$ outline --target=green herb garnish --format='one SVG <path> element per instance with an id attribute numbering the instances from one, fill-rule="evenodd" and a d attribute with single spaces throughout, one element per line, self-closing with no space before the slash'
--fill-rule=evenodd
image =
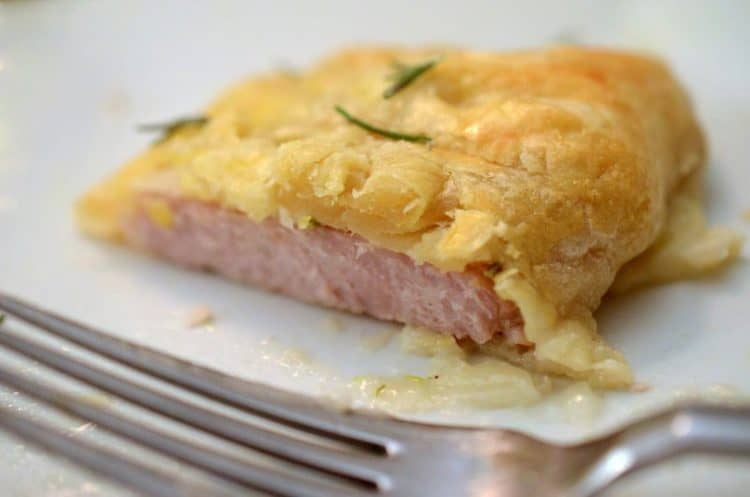
<path id="1" fill-rule="evenodd" d="M 1 313 L 0 314 L 0 324 L 2 324 L 3 323 L 5 319 L 5 315 Z"/>
<path id="2" fill-rule="evenodd" d="M 419 143 L 426 143 L 432 140 L 431 138 L 425 135 L 419 134 L 410 134 L 388 130 L 375 126 L 355 117 L 348 113 L 345 109 L 338 105 L 335 108 L 336 112 L 343 116 L 346 120 L 355 125 L 370 132 L 389 138 L 396 140 L 401 140 Z"/>
<path id="3" fill-rule="evenodd" d="M 410 84 L 421 75 L 436 65 L 440 60 L 440 58 L 436 58 L 429 61 L 419 64 L 411 66 L 396 62 L 394 66 L 396 70 L 392 77 L 394 81 L 391 86 L 386 89 L 383 93 L 383 98 L 389 98 L 393 96 L 401 90 Z"/>
<path id="4" fill-rule="evenodd" d="M 183 127 L 190 126 L 194 126 L 199 127 L 205 125 L 208 121 L 208 117 L 197 115 L 199 116 L 190 116 L 176 119 L 172 121 L 157 123 L 153 123 L 141 124 L 137 126 L 138 131 L 145 132 L 162 132 L 162 136 L 154 142 L 157 144 L 166 140 Z"/>
<path id="5" fill-rule="evenodd" d="M 316 219 L 311 216 L 307 215 L 308 216 L 304 216 L 297 221 L 297 227 L 304 230 L 309 229 L 313 229 L 322 225 Z"/>

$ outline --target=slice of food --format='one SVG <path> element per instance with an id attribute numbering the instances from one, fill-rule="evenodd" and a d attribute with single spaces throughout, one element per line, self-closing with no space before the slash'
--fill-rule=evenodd
<path id="1" fill-rule="evenodd" d="M 669 204 L 679 186 L 704 164 L 704 142 L 684 92 L 661 62 L 646 56 L 577 48 L 498 54 L 446 49 L 359 48 L 341 52 L 300 75 L 278 74 L 252 79 L 231 88 L 200 116 L 163 126 L 165 134 L 141 155 L 83 197 L 76 208 L 79 224 L 87 234 L 127 243 L 189 267 L 204 268 L 305 301 L 429 328 L 479 345 L 534 370 L 588 380 L 599 387 L 625 387 L 632 379 L 623 357 L 600 340 L 592 314 L 621 267 L 649 248 L 663 232 Z M 723 257 L 703 258 L 717 265 L 729 257 L 730 250 Z"/>
<path id="2" fill-rule="evenodd" d="M 198 201 L 158 195 L 142 197 L 132 217 L 122 227 L 128 242 L 189 267 L 210 269 L 237 280 L 269 289 L 308 302 L 370 315 L 381 319 L 413 323 L 462 338 L 468 338 L 483 344 L 497 334 L 506 334 L 515 344 L 523 343 L 523 321 L 514 303 L 497 298 L 489 279 L 479 270 L 444 272 L 429 263 L 419 264 L 406 255 L 378 247 L 354 234 L 322 226 L 310 226 L 304 229 L 283 225 L 275 219 L 256 222 L 239 212 Z M 167 225 L 159 216 L 160 211 L 169 212 Z"/>

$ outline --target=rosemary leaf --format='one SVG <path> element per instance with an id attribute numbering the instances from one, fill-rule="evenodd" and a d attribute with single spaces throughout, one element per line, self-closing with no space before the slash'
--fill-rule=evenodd
<path id="1" fill-rule="evenodd" d="M 421 75 L 436 65 L 440 61 L 439 57 L 420 64 L 410 66 L 398 62 L 394 63 L 394 68 L 397 70 L 393 77 L 394 81 L 383 93 L 383 98 L 390 98 L 410 84 Z"/>
<path id="2" fill-rule="evenodd" d="M 401 140 L 418 143 L 426 143 L 432 140 L 431 138 L 422 134 L 410 134 L 389 130 L 372 125 L 350 114 L 342 107 L 338 105 L 335 107 L 335 111 L 345 118 L 346 120 L 355 125 L 370 132 L 395 140 Z"/>
<path id="3" fill-rule="evenodd" d="M 208 118 L 204 116 L 198 115 L 179 118 L 171 121 L 159 123 L 153 123 L 141 124 L 137 126 L 137 130 L 141 132 L 161 132 L 161 136 L 154 142 L 157 144 L 166 140 L 180 129 L 186 126 L 203 126 L 208 122 Z"/>

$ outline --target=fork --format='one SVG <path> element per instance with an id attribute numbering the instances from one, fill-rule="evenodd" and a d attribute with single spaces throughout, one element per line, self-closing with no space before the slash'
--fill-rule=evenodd
<path id="1" fill-rule="evenodd" d="M 5 323 L 0 331 L 0 346 L 89 385 L 194 429 L 270 457 L 280 465 L 262 465 L 206 443 L 198 442 L 72 396 L 0 366 L 0 382 L 68 414 L 86 420 L 129 441 L 206 473 L 210 478 L 198 482 L 88 442 L 73 440 L 47 423 L 29 420 L 6 408 L 0 408 L 0 428 L 146 495 L 157 497 L 222 497 L 246 495 L 249 490 L 285 497 L 412 497 L 428 494 L 435 497 L 594 497 L 627 475 L 683 453 L 703 453 L 750 456 L 750 406 L 686 405 L 648 416 L 599 439 L 573 446 L 553 445 L 514 431 L 432 426 L 337 409 L 301 395 L 233 377 L 118 338 L 0 292 L 0 310 L 51 335 L 172 386 L 269 421 L 283 429 L 268 428 L 160 390 L 66 352 L 50 347 Z"/>

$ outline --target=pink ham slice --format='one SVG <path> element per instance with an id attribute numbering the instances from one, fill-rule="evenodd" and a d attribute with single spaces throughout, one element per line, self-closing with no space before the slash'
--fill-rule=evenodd
<path id="1" fill-rule="evenodd" d="M 306 302 L 368 315 L 381 319 L 416 325 L 484 344 L 497 334 L 503 334 L 511 343 L 527 345 L 523 332 L 523 321 L 515 303 L 499 299 L 492 289 L 490 281 L 478 269 L 462 272 L 444 272 L 429 264 L 417 264 L 408 256 L 375 246 L 356 235 L 325 227 L 305 229 L 287 228 L 274 219 L 257 223 L 243 214 L 196 201 L 160 196 L 172 209 L 172 223 L 167 228 L 152 220 L 142 206 L 124 223 L 125 238 L 129 243 L 184 266 L 211 270 L 229 278 L 268 289 Z"/>

